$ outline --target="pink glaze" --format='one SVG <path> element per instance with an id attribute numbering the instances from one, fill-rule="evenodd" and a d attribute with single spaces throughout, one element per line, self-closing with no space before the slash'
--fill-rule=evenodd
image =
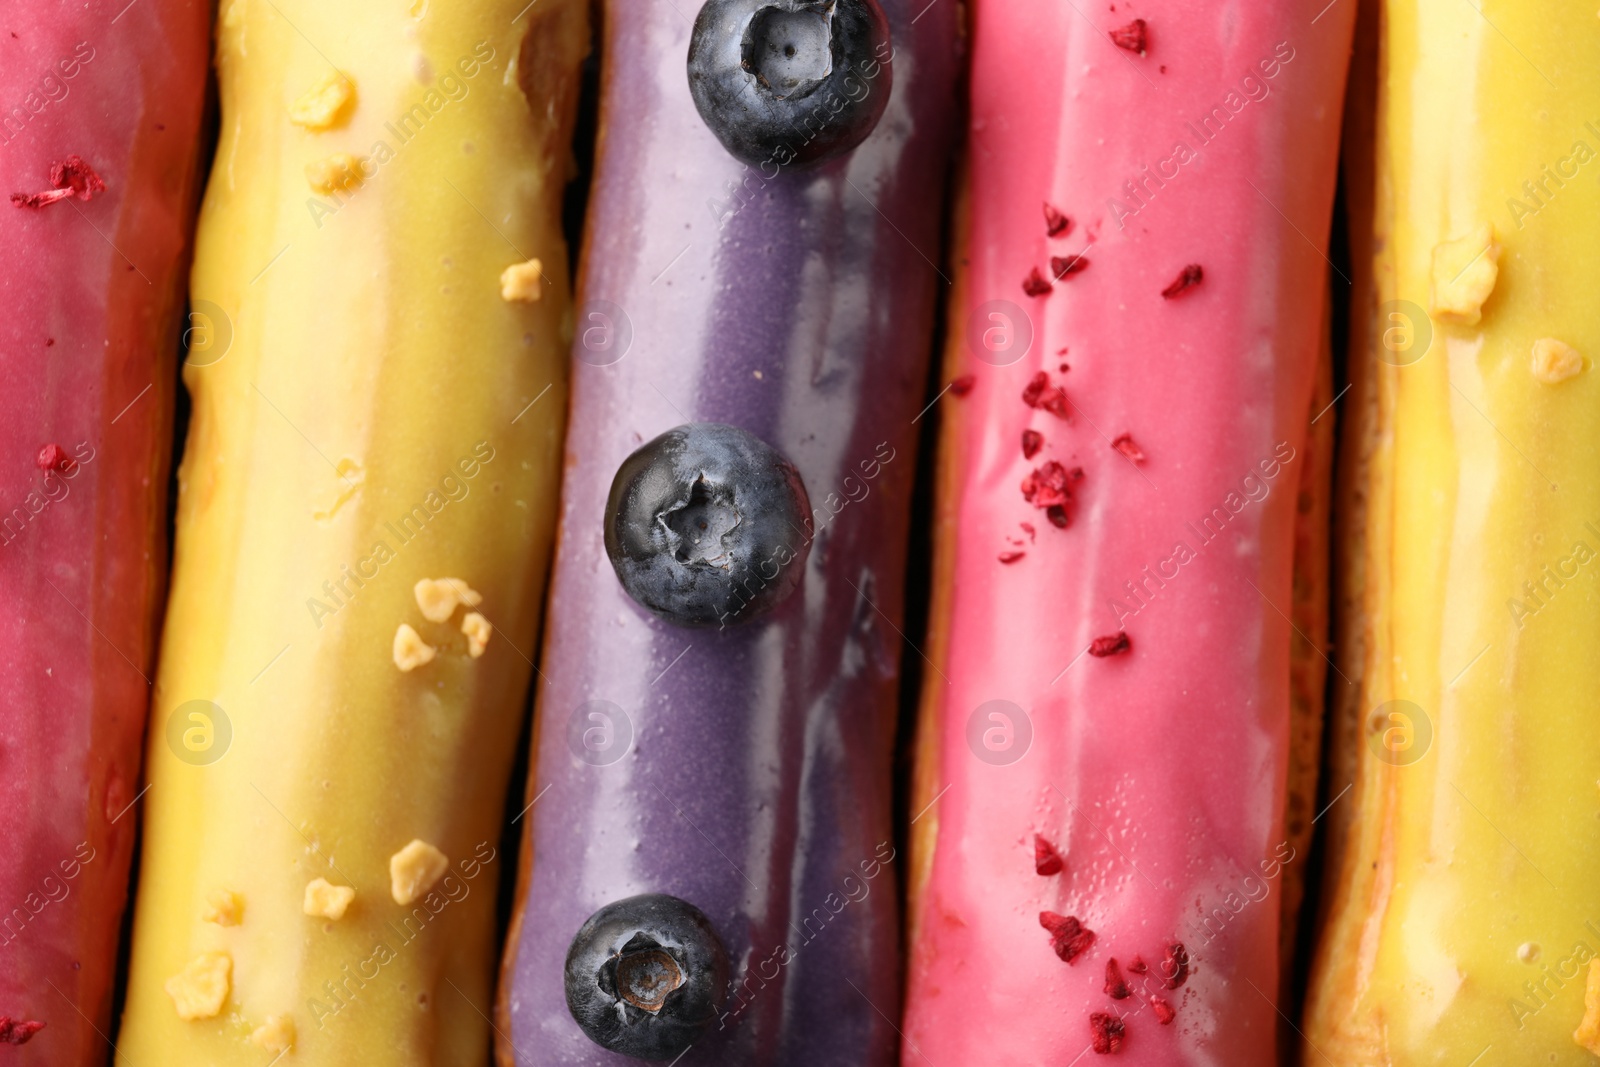
<path id="1" fill-rule="evenodd" d="M 1120 1064 L 1254 1066 L 1276 1062 L 1280 882 L 1301 857 L 1283 828 L 1288 737 L 1294 517 L 1325 312 L 1326 257 L 1344 83 L 1355 4 L 1165 2 L 1144 7 L 974 0 L 972 104 L 960 292 L 951 323 L 948 377 L 972 376 L 970 392 L 946 397 L 935 627 L 920 780 L 919 855 L 903 1061 L 909 1064 L 1067 1065 L 1091 1050 L 1091 1013 L 1124 1017 Z M 1023 479 L 1048 461 L 1083 470 L 1066 530 L 1023 498 Z M 1028 353 L 1011 365 L 973 345 L 987 326 L 1022 327 L 981 307 L 999 299 L 1023 308 L 1034 335 Z M 967 736 L 974 710 L 994 699 L 1014 702 L 1032 723 L 1029 749 L 998 719 L 979 719 L 1002 766 L 976 758 Z M 1080 918 L 1097 936 L 1071 966 L 1058 958 L 1038 916 L 1046 910 Z M 1039 298 L 1023 294 L 1029 270 L 1084 251 L 1090 263 Z M 1193 963 L 1182 989 L 1162 989 L 1159 963 L 1170 940 L 1185 942 Z M 1066 390 L 1068 420 L 1022 399 L 1038 371 Z M 1147 19 L 1148 54 L 1117 48 L 1108 31 Z M 1034 834 L 1060 848 L 1063 873 L 1036 874 Z M 1085 654 L 1093 640 L 1127 631 L 1132 650 L 1103 658 Z M 1191 263 L 1203 266 L 1203 282 L 1168 300 L 1161 294 Z M 1136 992 L 1115 1001 L 1104 990 L 1112 957 Z M 1047 237 L 1045 200 L 1074 220 L 1068 233 Z M 1043 434 L 1043 449 L 1024 459 L 1023 430 Z M 1111 446 L 1130 433 L 1141 463 Z M 1195 133 L 1213 105 L 1227 117 Z M 1151 994 L 1176 1010 L 1163 1026 Z M 1135 955 L 1150 965 L 1144 977 L 1129 971 Z"/>
<path id="2" fill-rule="evenodd" d="M 97 1067 L 113 1059 L 110 1041 L 121 929 L 140 810 L 140 764 L 166 574 L 167 495 L 177 361 L 209 59 L 210 4 L 197 0 L 107 0 L 37 3 L 0 2 L 0 605 L 0 1067 Z M 103 182 L 63 198 L 51 170 L 77 156 Z"/>

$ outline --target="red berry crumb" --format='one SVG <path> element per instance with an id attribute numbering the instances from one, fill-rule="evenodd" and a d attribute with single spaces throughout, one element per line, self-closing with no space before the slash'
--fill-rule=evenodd
<path id="1" fill-rule="evenodd" d="M 1025 556 L 1025 552 L 1021 551 L 1009 551 L 999 554 L 998 559 L 1000 563 L 1009 565 L 1019 561 Z"/>
<path id="2" fill-rule="evenodd" d="M 1139 974 L 1146 974 L 1148 969 L 1147 964 L 1143 961 L 1142 956 L 1135 955 L 1129 963 L 1127 968 L 1130 973 Z"/>
<path id="3" fill-rule="evenodd" d="M 1119 1000 L 1126 999 L 1132 995 L 1132 990 L 1124 978 L 1115 958 L 1111 958 L 1107 964 L 1104 992 L 1113 999 Z"/>
<path id="4" fill-rule="evenodd" d="M 1049 841 L 1039 834 L 1034 834 L 1034 853 L 1036 873 L 1041 876 L 1049 877 L 1060 873 L 1064 868 L 1064 862 L 1058 851 Z"/>
<path id="5" fill-rule="evenodd" d="M 1040 370 L 1032 378 L 1022 394 L 1022 402 L 1033 408 L 1046 410 L 1062 419 L 1069 419 L 1066 394 L 1060 387 L 1050 385 L 1048 373 Z"/>
<path id="6" fill-rule="evenodd" d="M 954 396 L 961 397 L 965 396 L 971 392 L 975 384 L 975 375 L 968 374 L 960 376 L 952 380 L 949 385 L 949 390 Z"/>
<path id="7" fill-rule="evenodd" d="M 10 1017 L 0 1016 L 0 1043 L 16 1046 L 24 1045 L 37 1033 L 44 1028 L 45 1024 L 39 1021 L 13 1021 Z"/>
<path id="8" fill-rule="evenodd" d="M 1063 505 L 1053 505 L 1046 509 L 1047 518 L 1053 525 L 1059 528 L 1067 528 L 1070 524 L 1070 516 Z"/>
<path id="9" fill-rule="evenodd" d="M 1120 631 L 1116 634 L 1099 637 L 1093 640 L 1089 649 L 1089 653 L 1094 656 L 1103 658 L 1128 652 L 1131 648 L 1131 642 L 1126 632 Z"/>
<path id="10" fill-rule="evenodd" d="M 1049 281 L 1044 278 L 1038 268 L 1034 266 L 1021 285 L 1026 295 L 1033 297 L 1043 296 L 1049 293 L 1053 287 Z"/>
<path id="11" fill-rule="evenodd" d="M 1070 964 L 1093 945 L 1096 935 L 1073 916 L 1063 916 L 1053 912 L 1043 911 L 1039 918 L 1041 926 L 1051 933 L 1052 947 L 1060 959 Z"/>
<path id="12" fill-rule="evenodd" d="M 1126 1027 L 1124 1021 L 1116 1016 L 1106 1013 L 1093 1013 L 1090 1017 L 1090 1026 L 1093 1044 L 1093 1051 L 1099 1054 L 1117 1053 L 1122 1049 Z"/>
<path id="13" fill-rule="evenodd" d="M 106 187 L 104 182 L 95 172 L 89 164 L 77 155 L 69 155 L 63 161 L 52 163 L 50 177 L 52 186 L 58 189 L 69 188 L 81 199 L 88 200 L 94 195 L 105 191 Z"/>
<path id="14" fill-rule="evenodd" d="M 1160 968 L 1160 972 L 1167 989 L 1179 989 L 1186 981 L 1189 969 L 1189 958 L 1185 947 L 1181 941 L 1174 941 L 1168 944 Z"/>
<path id="15" fill-rule="evenodd" d="M 1042 448 L 1044 441 L 1043 435 L 1036 431 L 1029 429 L 1022 432 L 1022 451 L 1025 458 L 1032 459 Z"/>
<path id="16" fill-rule="evenodd" d="M 1036 541 L 1036 532 L 1035 528 L 1031 523 L 1023 522 L 1019 524 L 1021 529 L 1028 535 L 1030 542 Z"/>
<path id="17" fill-rule="evenodd" d="M 1162 296 L 1166 299 L 1171 299 L 1203 282 L 1204 274 L 1202 266 L 1198 264 L 1190 264 L 1185 267 L 1175 280 L 1162 290 Z"/>
<path id="18" fill-rule="evenodd" d="M 1176 1013 L 1174 1008 L 1160 996 L 1151 996 L 1150 1005 L 1159 1022 L 1163 1025 L 1168 1025 L 1174 1020 Z"/>
<path id="19" fill-rule="evenodd" d="M 42 447 L 38 452 L 35 458 L 36 465 L 41 471 L 48 472 L 53 470 L 64 473 L 72 470 L 78 465 L 59 444 L 51 443 Z"/>
<path id="20" fill-rule="evenodd" d="M 1021 489 L 1024 499 L 1038 508 L 1047 509 L 1066 506 L 1073 499 L 1070 485 L 1071 473 L 1057 461 L 1051 460 L 1038 467 L 1021 482 Z"/>
<path id="21" fill-rule="evenodd" d="M 1047 229 L 1047 235 L 1051 237 L 1064 236 L 1071 232 L 1072 220 L 1046 201 L 1043 206 Z"/>
<path id="22" fill-rule="evenodd" d="M 63 160 L 52 164 L 50 172 L 51 190 L 39 193 L 13 193 L 10 198 L 16 207 L 41 208 L 51 203 L 74 196 L 86 201 L 105 191 L 105 183 L 80 156 L 70 155 Z"/>
<path id="23" fill-rule="evenodd" d="M 1146 459 L 1145 455 L 1135 442 L 1131 434 L 1123 433 L 1112 441 L 1112 447 L 1133 462 L 1140 463 Z"/>
<path id="24" fill-rule="evenodd" d="M 1135 19 L 1126 26 L 1110 31 L 1110 37 L 1117 46 L 1129 51 L 1146 54 L 1148 50 L 1148 23 L 1142 19 Z"/>
<path id="25" fill-rule="evenodd" d="M 1067 257 L 1051 257 L 1050 263 L 1052 275 L 1057 281 L 1088 268 L 1089 262 L 1085 256 L 1080 254 Z"/>
<path id="26" fill-rule="evenodd" d="M 11 203 L 20 208 L 40 208 L 71 195 L 70 190 L 58 190 L 40 193 L 13 193 L 10 197 Z"/>

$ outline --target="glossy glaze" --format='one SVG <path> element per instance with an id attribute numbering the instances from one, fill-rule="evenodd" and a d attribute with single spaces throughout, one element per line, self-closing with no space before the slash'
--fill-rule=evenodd
<path id="1" fill-rule="evenodd" d="M 207 66 L 208 6 L 196 0 L 148 0 L 124 12 L 122 4 L 0 6 L 0 420 L 0 763 L 0 1016 L 47 1024 L 25 1046 L 0 1045 L 0 1061 L 20 1067 L 77 1067 L 105 1062 L 117 949 L 136 825 L 140 759 L 166 564 L 165 523 L 175 371 Z M 105 181 L 104 194 L 35 208 L 16 208 L 8 196 L 49 190 L 51 164 L 74 154 L 83 157 Z M 34 457 L 54 442 L 78 465 L 42 474 Z"/>
<path id="2" fill-rule="evenodd" d="M 955 4 L 927 6 L 901 0 L 886 5 L 895 44 L 893 97 L 878 130 L 851 155 L 813 172 L 783 173 L 766 183 L 728 156 L 693 108 L 684 71 L 692 10 L 621 0 L 608 5 L 601 137 L 583 272 L 560 545 L 549 612 L 521 898 L 503 981 L 501 1060 L 526 1066 L 630 1063 L 589 1043 L 566 1013 L 561 964 L 573 933 L 600 904 L 640 892 L 670 892 L 705 910 L 729 950 L 741 999 L 681 1063 L 892 1064 L 900 968 L 897 891 L 901 870 L 890 828 L 891 757 L 908 500 L 931 328 L 957 43 Z M 616 466 L 643 441 L 690 419 L 727 422 L 759 435 L 799 467 L 818 517 L 804 581 L 767 619 L 717 632 L 680 629 L 649 616 L 619 588 L 602 546 L 602 510 Z M 625 356 L 607 348 L 601 312 L 632 335 Z M 724 188 L 749 176 L 750 203 L 736 210 Z M 609 701 L 611 724 L 584 719 L 589 701 Z"/>
<path id="3" fill-rule="evenodd" d="M 934 613 L 917 787 L 916 872 L 904 1060 L 1017 1066 L 1090 1060 L 1092 1014 L 1125 1016 L 1120 1064 L 1261 1067 L 1277 1062 L 1280 894 L 1303 857 L 1285 817 L 1290 739 L 1306 687 L 1290 618 L 1303 467 L 1326 454 L 1306 447 L 1319 359 L 1325 345 L 1325 258 L 1353 4 L 1312 13 L 1292 4 L 1169 3 L 1153 14 L 976 0 L 969 174 L 946 374 L 974 379 L 967 397 L 945 400 Z M 1029 472 L 1050 461 L 1083 468 L 1070 527 L 1058 529 L 1020 491 Z M 1070 966 L 1055 955 L 1040 912 L 1078 916 L 1098 937 Z M 1029 271 L 1078 253 L 1090 261 L 1039 298 L 1023 293 Z M 1106 995 L 1107 962 L 1141 956 L 1151 969 L 1125 1001 Z M 980 344 L 986 327 L 1031 325 L 1032 348 L 1011 358 Z M 1171 939 L 1187 945 L 1192 969 L 1182 989 L 1165 989 L 1156 970 Z M 1021 399 L 1038 372 L 1066 391 L 1065 419 Z M 1148 55 L 1117 48 L 1108 36 L 1138 13 L 1148 19 Z M 1047 877 L 1035 872 L 1034 834 L 1060 848 L 1065 872 Z M 1126 631 L 1132 650 L 1103 658 L 1086 654 L 1093 640 Z M 1203 282 L 1167 300 L 1162 293 L 1192 263 L 1203 267 Z M 1047 237 L 1043 201 L 1075 219 L 1067 234 Z M 1045 438 L 1032 460 L 1020 447 L 1025 428 Z M 1144 459 L 1118 453 L 1111 442 L 1127 432 Z M 1154 995 L 1177 1011 L 1170 1025 L 1157 1022 Z M 1196 132 L 1213 104 L 1223 116 Z"/>
<path id="4" fill-rule="evenodd" d="M 1593 829 L 1600 814 L 1600 731 L 1592 711 L 1600 661 L 1593 554 L 1600 547 L 1599 386 L 1600 321 L 1592 295 L 1600 275 L 1600 195 L 1591 176 L 1600 142 L 1600 75 L 1593 63 L 1600 27 L 1591 6 L 1487 3 L 1479 13 L 1432 0 L 1383 4 L 1372 231 L 1370 285 L 1356 321 L 1351 366 L 1361 418 L 1346 451 L 1349 570 L 1340 668 L 1360 684 L 1337 733 L 1349 798 L 1337 809 L 1328 914 L 1307 1011 L 1306 1037 L 1336 1067 L 1492 1062 L 1580 1067 L 1596 1060 L 1572 1039 L 1584 1012 L 1584 982 L 1600 941 L 1593 889 L 1600 871 Z M 1500 244 L 1498 279 L 1476 325 L 1449 325 L 1429 315 L 1433 248 L 1488 221 Z M 1555 336 L 1585 354 L 1586 370 L 1550 385 L 1530 373 L 1532 343 Z"/>
<path id="5" fill-rule="evenodd" d="M 120 1059 L 140 1066 L 265 1065 L 278 1053 L 253 1037 L 274 1019 L 293 1023 L 295 1038 L 280 1063 L 300 1067 L 468 1067 L 489 1057 L 499 836 L 512 748 L 521 724 L 555 517 L 570 312 L 559 218 L 580 60 L 589 42 L 582 0 L 448 5 L 230 0 L 217 18 L 222 134 L 201 217 L 192 292 L 232 325 L 232 345 L 221 357 L 184 368 L 195 407 L 181 468 L 173 583 L 154 698 L 155 719 L 212 727 L 210 745 L 153 729 L 148 743 L 150 788 Z M 423 618 L 413 583 L 446 577 L 466 580 L 495 631 L 479 658 L 470 655 L 459 608 L 447 622 Z M 213 1015 L 181 1019 L 169 981 L 207 952 L 232 960 L 228 995 Z M 416 838 L 442 850 L 450 870 L 416 901 L 396 901 L 390 859 Z M 291 123 L 289 108 L 336 64 L 355 86 L 347 111 L 325 130 Z M 336 197 L 311 189 L 306 167 L 337 152 L 362 153 L 373 163 L 363 184 Z M 501 270 L 532 256 L 545 266 L 540 300 L 513 304 L 502 298 Z M 356 892 L 341 919 L 305 913 L 305 889 L 316 878 Z M 435 660 L 402 673 L 391 653 L 401 623 L 438 650 Z M 236 893 L 240 912 L 232 926 L 205 918 L 214 893 Z"/>

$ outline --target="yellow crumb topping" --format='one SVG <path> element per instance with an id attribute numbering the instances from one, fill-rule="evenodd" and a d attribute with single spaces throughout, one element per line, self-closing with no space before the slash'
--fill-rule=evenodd
<path id="1" fill-rule="evenodd" d="M 342 919 L 356 894 L 354 888 L 350 887 L 333 885 L 320 877 L 307 884 L 304 894 L 303 910 L 306 915 L 336 920 Z"/>
<path id="2" fill-rule="evenodd" d="M 506 268 L 501 275 L 501 295 L 506 302 L 537 302 L 541 296 L 542 265 L 540 259 L 535 258 L 523 263 L 515 264 Z"/>
<path id="3" fill-rule="evenodd" d="M 414 839 L 390 858 L 390 867 L 392 896 L 396 903 L 408 906 L 428 891 L 448 870 L 449 860 L 438 848 L 419 839 Z"/>
<path id="4" fill-rule="evenodd" d="M 1547 385 L 1554 385 L 1573 377 L 1584 370 L 1584 359 L 1577 350 L 1557 339 L 1547 337 L 1535 341 L 1532 351 L 1531 370 L 1536 379 Z"/>
<path id="5" fill-rule="evenodd" d="M 354 83 L 342 72 L 334 71 L 325 77 L 298 99 L 289 109 L 290 120 L 297 125 L 313 130 L 325 130 L 338 124 L 354 96 Z"/>
<path id="6" fill-rule="evenodd" d="M 364 160 L 349 153 L 336 153 L 323 159 L 307 164 L 305 171 L 308 182 L 313 190 L 322 194 L 353 190 L 361 184 L 364 178 Z"/>
<path id="7" fill-rule="evenodd" d="M 1480 321 L 1482 306 L 1494 289 L 1497 278 L 1500 247 L 1496 242 L 1492 223 L 1483 223 L 1467 235 L 1435 246 L 1432 257 L 1432 314 L 1441 320 L 1473 326 Z"/>
<path id="8" fill-rule="evenodd" d="M 461 630 L 468 637 L 469 653 L 472 658 L 477 658 L 483 655 L 492 632 L 492 626 L 484 616 L 476 612 L 470 612 L 462 619 Z"/>
<path id="9" fill-rule="evenodd" d="M 483 597 L 462 580 L 457 578 L 423 579 L 417 581 L 413 588 L 415 600 L 424 617 L 433 622 L 443 622 L 449 619 L 458 605 L 463 604 L 473 608 L 481 603 Z"/>
<path id="10" fill-rule="evenodd" d="M 296 1029 L 292 1018 L 285 1016 L 269 1016 L 264 1024 L 257 1028 L 251 1033 L 250 1040 L 255 1044 L 270 1053 L 281 1054 L 292 1048 L 296 1038 Z"/>
<path id="11" fill-rule="evenodd" d="M 392 655 L 395 664 L 402 672 L 408 672 L 428 663 L 436 657 L 437 650 L 423 641 L 419 634 L 408 624 L 403 623 L 398 626 L 393 642 Z"/>
<path id="12" fill-rule="evenodd" d="M 185 1020 L 213 1018 L 219 1014 L 230 990 L 231 958 L 224 952 L 208 952 L 196 957 L 177 975 L 168 980 L 163 988 L 173 1000 L 178 1016 Z"/>
<path id="13" fill-rule="evenodd" d="M 201 916 L 204 921 L 227 927 L 236 926 L 242 922 L 244 904 L 243 899 L 238 893 L 225 889 L 214 889 L 207 894 L 202 910 Z"/>

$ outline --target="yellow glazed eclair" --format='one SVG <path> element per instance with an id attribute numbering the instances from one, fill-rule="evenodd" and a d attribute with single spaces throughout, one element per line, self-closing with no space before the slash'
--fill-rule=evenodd
<path id="1" fill-rule="evenodd" d="M 581 0 L 313 4 L 305 0 L 224 0 L 217 20 L 222 133 L 200 223 L 191 294 L 217 331 L 184 368 L 194 414 L 181 467 L 173 585 L 152 709 L 144 847 L 120 1062 L 144 1065 L 478 1065 L 488 1058 L 501 814 L 525 697 L 555 516 L 572 315 L 559 215 L 588 10 Z"/>
<path id="2" fill-rule="evenodd" d="M 1355 183 L 1354 214 L 1370 216 L 1369 257 L 1358 256 L 1351 392 L 1342 409 L 1346 422 L 1341 530 L 1340 655 L 1327 825 L 1331 830 L 1328 897 L 1305 1024 L 1302 1062 L 1350 1067 L 1435 1064 L 1590 1066 L 1600 1051 L 1600 850 L 1600 721 L 1593 712 L 1600 665 L 1600 393 L 1592 362 L 1600 349 L 1600 65 L 1600 21 L 1592 4 L 1392 0 L 1380 6 L 1375 151 Z"/>

